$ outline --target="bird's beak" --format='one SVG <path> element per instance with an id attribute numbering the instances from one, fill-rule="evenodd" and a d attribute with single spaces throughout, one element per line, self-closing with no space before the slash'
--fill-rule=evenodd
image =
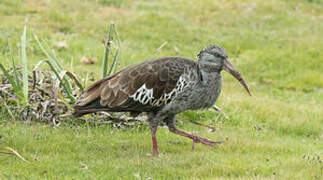
<path id="1" fill-rule="evenodd" d="M 243 79 L 241 75 L 233 66 L 227 59 L 225 59 L 223 69 L 228 72 L 238 80 L 246 90 L 250 96 L 252 96 L 250 91 L 247 85 Z"/>

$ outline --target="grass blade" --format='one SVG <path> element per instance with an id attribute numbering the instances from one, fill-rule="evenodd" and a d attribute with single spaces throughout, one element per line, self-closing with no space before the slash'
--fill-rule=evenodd
<path id="1" fill-rule="evenodd" d="M 22 56 L 22 64 L 23 82 L 23 93 L 24 103 L 27 104 L 28 104 L 28 72 L 27 63 L 26 46 L 26 37 L 27 25 L 28 19 L 26 19 L 25 22 L 24 27 L 23 34 L 21 38 L 21 42 L 22 52 L 21 50 Z"/>
<path id="2" fill-rule="evenodd" d="M 61 65 L 59 63 L 58 58 L 54 49 L 51 49 L 52 53 L 54 58 L 52 58 L 55 62 L 57 66 L 57 68 L 61 71 L 63 69 Z M 46 42 L 46 46 L 48 47 L 49 50 L 50 48 Z"/>
<path id="3" fill-rule="evenodd" d="M 150 56 L 152 56 L 159 52 L 168 42 L 166 41 L 158 47 Z"/>
<path id="4" fill-rule="evenodd" d="M 102 68 L 102 78 L 105 78 L 107 76 L 108 62 L 110 48 L 111 38 L 113 26 L 114 25 L 113 22 L 111 22 L 108 34 L 108 38 L 106 42 L 105 43 L 105 47 L 104 56 Z"/>
<path id="5" fill-rule="evenodd" d="M 108 58 L 108 53 L 109 49 L 108 51 L 108 45 L 106 45 L 106 47 L 104 51 L 104 56 L 102 68 L 102 78 L 106 77 L 107 73 Z"/>
<path id="6" fill-rule="evenodd" d="M 52 64 L 55 68 L 56 69 L 60 71 L 61 71 L 61 67 L 58 63 L 45 49 L 38 38 L 37 35 L 34 34 L 34 39 L 35 37 L 37 44 L 38 42 L 38 45 L 43 52 L 47 57 Z"/>
<path id="7" fill-rule="evenodd" d="M 115 73 L 117 65 L 118 65 L 118 61 L 120 53 L 120 40 L 118 32 L 114 24 L 112 24 L 113 30 L 117 40 L 117 44 L 116 51 L 115 55 L 111 54 L 114 59 L 111 65 L 110 70 L 108 75 L 110 76 L 113 73 Z M 112 51 L 111 52 L 112 54 Z"/>
<path id="8" fill-rule="evenodd" d="M 84 89 L 80 82 L 76 76 L 76 75 L 68 71 L 64 70 L 60 73 L 60 78 L 62 79 L 66 76 L 70 77 L 70 79 L 72 79 L 80 90 L 83 92 Z"/>
<path id="9" fill-rule="evenodd" d="M 10 151 L 18 157 L 25 162 L 28 162 L 25 158 L 20 155 L 16 150 L 10 147 L 6 146 L 3 148 L 6 149 Z"/>
<path id="10" fill-rule="evenodd" d="M 19 89 L 21 89 L 21 83 L 19 78 L 17 69 L 13 55 L 12 47 L 11 45 L 10 38 L 8 38 L 8 42 L 9 48 L 10 58 L 12 63 L 12 67 L 14 72 L 15 77 L 16 87 L 17 89 L 15 91 Z"/>

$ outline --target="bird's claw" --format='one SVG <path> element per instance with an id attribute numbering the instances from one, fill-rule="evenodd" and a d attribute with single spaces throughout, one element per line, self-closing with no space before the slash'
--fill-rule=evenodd
<path id="1" fill-rule="evenodd" d="M 201 143 L 206 145 L 213 146 L 216 144 L 219 144 L 225 141 L 215 141 L 204 138 L 197 136 L 196 135 L 193 139 L 192 148 L 193 151 L 195 148 L 195 143 Z"/>

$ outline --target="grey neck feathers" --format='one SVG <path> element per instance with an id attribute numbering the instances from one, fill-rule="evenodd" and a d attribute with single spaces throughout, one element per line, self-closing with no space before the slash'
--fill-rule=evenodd
<path id="1" fill-rule="evenodd" d="M 222 69 L 218 66 L 217 66 L 212 63 L 204 63 L 199 62 L 198 65 L 198 70 L 202 83 L 203 84 L 207 85 L 210 81 L 214 81 L 216 78 L 217 77 L 221 77 L 221 75 L 220 73 Z"/>

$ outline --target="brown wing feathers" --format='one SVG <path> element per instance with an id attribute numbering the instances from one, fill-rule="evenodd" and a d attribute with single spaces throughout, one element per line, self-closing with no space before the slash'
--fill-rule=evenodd
<path id="1" fill-rule="evenodd" d="M 152 89 L 153 99 L 157 100 L 165 94 L 170 92 L 174 89 L 179 78 L 184 71 L 185 67 L 195 65 L 195 61 L 180 57 L 165 57 L 163 58 L 147 61 L 137 65 L 126 68 L 111 76 L 103 79 L 95 83 L 88 88 L 84 92 L 77 101 L 74 106 L 75 110 L 75 114 L 83 115 L 82 110 L 89 112 L 89 104 L 93 104 L 94 101 L 98 101 L 101 107 L 98 107 L 97 110 L 114 111 L 149 111 L 150 105 L 137 102 L 130 96 L 134 95 L 145 84 L 145 88 L 149 90 Z M 142 96 L 146 95 L 148 99 L 147 93 L 145 94 L 141 94 Z M 95 112 L 94 108 L 91 112 Z M 145 107 L 143 110 L 139 109 Z"/>

